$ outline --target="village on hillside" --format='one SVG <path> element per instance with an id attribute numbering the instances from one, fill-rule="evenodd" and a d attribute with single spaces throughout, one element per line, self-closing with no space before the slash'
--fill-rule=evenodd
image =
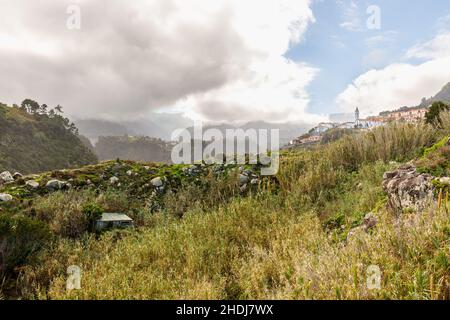
<path id="1" fill-rule="evenodd" d="M 320 123 L 306 134 L 299 137 L 289 142 L 289 147 L 304 146 L 312 145 L 322 141 L 324 133 L 332 129 L 341 129 L 367 131 L 393 122 L 416 123 L 424 120 L 429 107 L 424 107 L 421 106 L 417 107 L 403 107 L 397 110 L 381 112 L 378 116 L 371 116 L 361 120 L 359 107 L 355 109 L 355 120 L 350 122 L 326 122 Z"/>

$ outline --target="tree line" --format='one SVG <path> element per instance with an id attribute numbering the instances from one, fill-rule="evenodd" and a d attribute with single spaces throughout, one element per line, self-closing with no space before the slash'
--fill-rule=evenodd
<path id="1" fill-rule="evenodd" d="M 78 136 L 79 132 L 74 123 L 67 118 L 63 116 L 64 111 L 62 106 L 58 105 L 53 108 L 49 108 L 47 104 L 39 104 L 38 102 L 31 99 L 26 99 L 22 101 L 21 106 L 13 105 L 13 107 L 17 108 L 27 113 L 36 117 L 46 117 L 55 121 L 61 124 L 68 130 L 74 134 Z"/>

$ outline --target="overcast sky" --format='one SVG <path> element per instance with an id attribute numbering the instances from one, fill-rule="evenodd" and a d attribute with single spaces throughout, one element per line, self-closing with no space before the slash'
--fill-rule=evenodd
<path id="1" fill-rule="evenodd" d="M 298 121 L 313 123 L 324 119 L 326 114 L 343 111 L 350 112 L 358 106 L 367 114 L 418 103 L 422 97 L 434 95 L 450 78 L 450 6 L 447 0 L 424 1 L 390 0 L 376 1 L 316 0 L 96 0 L 40 0 L 0 0 L 0 71 L 2 78 L 0 101 L 12 104 L 29 97 L 50 105 L 62 104 L 69 115 L 79 118 L 98 118 L 116 120 L 131 120 L 144 117 L 156 111 L 182 113 L 192 119 L 215 121 L 262 120 L 275 122 Z M 375 3 L 381 10 L 380 29 L 367 28 L 367 8 Z M 72 11 L 75 3 L 81 11 L 80 29 L 73 29 L 77 11 Z"/>

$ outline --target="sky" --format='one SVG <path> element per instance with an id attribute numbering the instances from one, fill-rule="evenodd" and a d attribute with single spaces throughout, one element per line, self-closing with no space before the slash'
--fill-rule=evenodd
<path id="1" fill-rule="evenodd" d="M 84 119 L 129 120 L 150 118 L 155 112 L 181 114 L 190 119 L 218 122 L 268 121 L 278 123 L 289 122 L 315 123 L 326 120 L 330 113 L 351 112 L 358 106 L 364 116 L 409 105 L 416 105 L 424 97 L 431 97 L 450 80 L 450 3 L 446 0 L 375 0 L 371 1 L 331 0 L 72 0 L 11 1 L 0 0 L 0 71 L 2 78 L 0 101 L 10 104 L 31 98 L 51 106 L 62 105 L 69 116 Z"/>

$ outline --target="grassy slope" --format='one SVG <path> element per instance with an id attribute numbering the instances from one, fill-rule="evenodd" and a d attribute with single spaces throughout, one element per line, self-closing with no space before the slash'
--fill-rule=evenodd
<path id="1" fill-rule="evenodd" d="M 13 108 L 0 104 L 0 172 L 5 170 L 16 171 L 23 173 L 39 172 L 54 169 L 76 167 L 96 162 L 96 158 L 94 154 L 84 146 L 77 136 L 73 135 L 70 131 L 65 129 L 61 124 L 45 116 L 33 116 L 17 108 Z"/>
<path id="2" fill-rule="evenodd" d="M 176 195 L 163 198 L 164 207 L 156 213 L 148 214 L 148 203 L 139 205 L 121 192 L 109 191 L 98 194 L 83 190 L 56 194 L 36 199 L 33 206 L 37 215 L 52 211 L 57 216 L 72 216 L 84 202 L 95 202 L 110 209 L 120 209 L 126 211 L 133 204 L 142 217 L 139 228 L 135 230 L 107 232 L 99 238 L 86 234 L 80 238 L 61 237 L 47 245 L 23 267 L 19 283 L 24 297 L 62 299 L 82 298 L 139 299 L 189 298 L 196 299 L 224 298 L 265 299 L 270 298 L 361 299 L 365 298 L 426 299 L 448 298 L 450 219 L 444 211 L 431 210 L 418 215 L 404 214 L 400 220 L 384 209 L 386 197 L 381 188 L 381 180 L 384 172 L 423 154 L 424 149 L 450 133 L 450 121 L 445 121 L 445 128 L 439 132 L 428 127 L 402 126 L 378 129 L 365 135 L 352 135 L 316 150 L 283 154 L 277 188 L 267 187 L 243 196 L 238 193 L 224 197 L 225 189 L 217 186 L 204 196 L 187 184 Z M 357 232 L 349 242 L 345 240 L 349 230 L 360 224 L 365 213 L 377 212 L 380 222 L 370 234 Z M 83 268 L 82 290 L 69 292 L 65 290 L 66 268 L 73 263 Z M 383 273 L 381 290 L 369 291 L 366 285 L 366 270 L 369 265 L 379 265 Z M 178 217 L 173 204 L 183 202 L 183 218 Z M 65 225 L 63 220 L 55 225 Z"/>

